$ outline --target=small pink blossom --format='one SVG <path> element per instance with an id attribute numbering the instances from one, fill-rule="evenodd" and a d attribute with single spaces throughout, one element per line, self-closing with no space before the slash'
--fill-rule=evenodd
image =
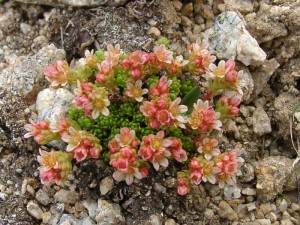
<path id="1" fill-rule="evenodd" d="M 220 113 L 215 111 L 209 106 L 209 102 L 207 101 L 203 102 L 200 98 L 195 105 L 194 103 L 194 109 L 189 118 L 188 121 L 192 129 L 200 129 L 200 131 L 204 132 L 208 132 L 214 129 L 219 130 L 221 129 L 222 124 L 220 120 L 217 119 L 220 117 Z"/>
<path id="2" fill-rule="evenodd" d="M 188 173 L 185 171 L 181 172 L 178 172 L 177 174 L 177 178 L 178 184 L 177 193 L 180 195 L 185 195 L 189 192 L 190 188 L 190 183 Z"/>
<path id="3" fill-rule="evenodd" d="M 61 85 L 61 86 L 65 86 L 68 82 L 67 72 L 68 66 L 67 62 L 65 61 L 57 60 L 57 62 L 53 65 L 49 65 L 44 68 L 44 71 L 43 71 L 48 81 L 51 82 L 51 87 L 53 87 L 55 88 Z"/>
<path id="4" fill-rule="evenodd" d="M 125 90 L 125 96 L 130 97 L 128 98 L 134 99 L 138 102 L 142 102 L 143 100 L 143 95 L 147 94 L 148 93 L 148 89 L 144 88 L 143 90 L 142 87 L 142 82 L 141 80 L 137 80 L 134 85 L 131 83 L 127 83 L 126 86 L 127 88 Z"/>
<path id="5" fill-rule="evenodd" d="M 219 149 L 217 148 L 218 144 L 218 143 L 217 139 L 213 138 L 205 138 L 200 142 L 198 143 L 199 147 L 198 148 L 198 152 L 204 154 L 205 159 L 209 160 L 214 156 L 216 156 L 220 154 L 221 153 Z"/>
<path id="6" fill-rule="evenodd" d="M 155 97 L 165 98 L 169 97 L 169 89 L 172 83 L 172 80 L 168 80 L 166 76 L 162 76 L 156 85 L 150 89 L 150 94 L 151 98 L 157 98 Z"/>
<path id="7" fill-rule="evenodd" d="M 173 59 L 173 52 L 166 49 L 165 45 L 162 45 L 162 44 L 158 46 L 155 46 L 153 51 L 157 59 L 161 62 L 171 64 Z"/>
<path id="8" fill-rule="evenodd" d="M 182 144 L 180 139 L 173 137 L 167 139 L 170 141 L 171 141 L 171 145 L 168 148 L 168 149 L 171 153 L 171 157 L 180 162 L 183 162 L 187 160 L 187 156 L 186 151 L 182 148 Z"/>

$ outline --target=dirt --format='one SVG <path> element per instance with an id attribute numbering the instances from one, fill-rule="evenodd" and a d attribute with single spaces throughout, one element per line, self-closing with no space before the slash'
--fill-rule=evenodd
<path id="1" fill-rule="evenodd" d="M 131 1 L 124 7 L 102 7 L 94 8 L 56 7 L 15 3 L 10 1 L 0 6 L 0 73 L 18 56 L 35 54 L 40 48 L 51 43 L 64 48 L 69 62 L 83 56 L 85 49 L 94 49 L 105 48 L 108 43 L 114 44 L 119 43 L 125 51 L 140 49 L 147 51 L 152 48 L 156 39 L 160 36 L 168 37 L 176 51 L 184 53 L 186 43 L 194 40 L 213 24 L 212 17 L 222 12 L 224 1 L 204 1 L 196 0 L 180 2 L 186 7 L 181 8 L 178 0 L 175 8 L 165 1 Z M 246 161 L 238 178 L 238 183 L 244 188 L 249 187 L 255 189 L 256 179 L 252 163 L 267 157 L 279 155 L 295 159 L 296 153 L 292 147 L 290 137 L 290 112 L 300 99 L 300 40 L 299 3 L 295 1 L 267 1 L 253 1 L 253 11 L 241 10 L 249 31 L 257 40 L 270 59 L 276 60 L 280 65 L 278 69 L 268 77 L 255 83 L 254 90 L 261 89 L 249 103 L 242 103 L 243 110 L 226 132 L 223 148 L 240 148 Z M 113 169 L 101 160 L 91 160 L 76 165 L 71 178 L 62 188 L 73 189 L 80 194 L 80 202 L 86 199 L 105 199 L 120 206 L 127 224 L 231 224 L 230 219 L 221 217 L 218 213 L 220 200 L 224 199 L 223 192 L 208 185 L 202 185 L 192 188 L 191 193 L 184 197 L 178 196 L 176 189 L 176 164 L 171 164 L 168 169 L 146 179 L 141 180 L 128 187 L 124 182 L 117 183 L 105 196 L 100 196 L 99 183 L 103 178 L 112 175 Z M 35 193 L 42 188 L 38 176 L 38 163 L 36 159 L 39 147 L 33 141 L 24 139 L 24 126 L 27 122 L 34 105 L 26 99 L 0 91 L 0 192 L 6 195 L 0 202 L 0 225 L 15 224 L 21 225 L 42 224 L 41 220 L 37 220 L 28 213 L 26 207 L 30 200 L 35 200 Z M 239 199 L 227 200 L 239 215 L 239 222 L 251 222 L 250 214 L 259 219 L 257 212 L 260 204 L 255 194 L 252 198 L 243 194 Z M 259 106 L 263 107 L 271 121 L 272 132 L 261 136 L 254 133 L 252 117 L 255 110 Z M 297 192 L 286 193 L 290 216 L 299 220 L 299 211 L 290 209 L 292 203 L 297 203 Z M 78 218 L 88 215 L 87 210 L 77 211 L 75 206 L 65 205 L 64 212 L 71 214 Z M 256 204 L 256 212 L 244 213 L 238 212 L 238 205 L 252 203 Z M 260 67 L 250 66 L 248 68 L 252 75 L 258 74 L 262 76 L 265 72 Z M 51 204 L 41 207 L 44 212 L 52 211 L 59 204 L 53 200 Z M 51 198 L 60 187 L 54 186 L 47 189 Z M 148 33 L 152 26 L 160 30 L 159 34 Z M 214 214 L 211 218 L 206 215 L 207 208 L 213 209 Z M 191 12 L 189 12 L 189 2 L 194 4 Z M 278 222 L 284 217 L 278 212 Z M 300 134 L 295 131 L 295 141 Z M 294 129 L 300 123 L 295 120 Z M 34 190 L 31 194 L 28 185 Z M 269 202 L 275 205 L 276 199 Z M 209 12 L 203 11 L 208 8 Z"/>

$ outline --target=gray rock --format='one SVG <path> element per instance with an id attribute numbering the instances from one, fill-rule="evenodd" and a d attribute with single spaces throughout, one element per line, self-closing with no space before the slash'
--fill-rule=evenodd
<path id="1" fill-rule="evenodd" d="M 84 199 L 83 204 L 86 209 L 88 209 L 88 213 L 90 217 L 94 219 L 96 215 L 97 211 L 97 202 L 91 199 L 86 199 L 88 200 L 85 200 Z"/>
<path id="2" fill-rule="evenodd" d="M 0 199 L 4 201 L 6 200 L 7 196 L 7 194 L 0 192 Z"/>
<path id="3" fill-rule="evenodd" d="M 213 219 L 214 215 L 214 211 L 212 209 L 206 208 L 204 212 L 204 217 L 209 220 Z"/>
<path id="4" fill-rule="evenodd" d="M 65 89 L 61 88 L 52 90 L 48 88 L 40 92 L 39 93 L 37 97 L 36 104 L 36 108 L 38 115 L 38 119 L 41 120 L 46 120 L 46 119 L 55 124 L 57 120 L 56 119 L 55 117 L 66 113 L 68 108 L 72 103 L 73 98 L 74 100 L 74 95 L 69 91 Z"/>
<path id="5" fill-rule="evenodd" d="M 277 199 L 276 201 L 276 205 L 279 211 L 282 212 L 286 211 L 288 206 L 287 201 L 284 199 L 280 200 L 282 199 Z"/>
<path id="6" fill-rule="evenodd" d="M 69 214 L 63 214 L 61 218 L 60 219 L 59 224 L 62 225 L 68 224 L 77 225 L 82 225 L 81 221 L 74 217 L 76 216 Z"/>
<path id="7" fill-rule="evenodd" d="M 35 202 L 31 201 L 29 201 L 26 208 L 27 208 L 27 212 L 36 219 L 41 220 L 42 218 L 43 211 L 41 209 Z"/>
<path id="8" fill-rule="evenodd" d="M 112 225 L 120 223 L 125 222 L 125 218 L 122 216 L 120 206 L 116 204 L 109 203 L 108 201 L 100 199 L 98 199 L 98 203 L 97 214 L 95 218 L 96 222 L 97 220 L 97 225 Z"/>
<path id="9" fill-rule="evenodd" d="M 237 214 L 226 201 L 221 201 L 219 205 L 219 210 L 218 212 L 220 217 L 222 218 L 226 218 L 231 221 L 235 221 L 238 220 L 238 216 Z"/>
<path id="10" fill-rule="evenodd" d="M 43 205 L 45 205 L 45 206 L 50 204 L 51 202 L 51 200 L 49 196 L 46 191 L 42 190 L 44 189 L 39 189 L 38 192 L 37 192 L 35 197 L 37 201 Z"/>
<path id="11" fill-rule="evenodd" d="M 238 175 L 238 180 L 242 183 L 246 183 L 250 182 L 255 179 L 254 167 L 249 163 L 244 163 L 241 167 L 241 175 Z"/>
<path id="12" fill-rule="evenodd" d="M 79 198 L 80 196 L 77 192 L 71 191 L 69 191 L 61 189 L 61 190 L 57 192 L 54 196 L 55 200 L 62 203 L 71 204 L 75 204 L 78 200 L 79 202 Z"/>
<path id="13" fill-rule="evenodd" d="M 249 203 L 247 204 L 246 205 L 246 206 L 249 212 L 256 209 L 256 207 L 255 203 Z"/>
<path id="14" fill-rule="evenodd" d="M 16 0 L 16 1 L 24 3 L 33 4 L 37 4 L 55 6 L 78 6 L 76 7 L 85 6 L 100 6 L 104 5 L 115 6 L 121 6 L 126 4 L 128 0 L 55 0 L 57 1 L 49 0 Z"/>
<path id="15" fill-rule="evenodd" d="M 154 186 L 154 190 L 158 193 L 166 193 L 166 188 L 162 185 L 158 183 L 155 183 Z"/>
<path id="16" fill-rule="evenodd" d="M 42 89 L 42 84 L 45 79 L 42 71 L 45 66 L 49 64 L 53 64 L 60 59 L 64 59 L 65 55 L 64 51 L 57 48 L 52 44 L 41 49 L 38 53 L 33 56 L 23 56 L 19 57 L 11 64 L 7 68 L 3 70 L 0 76 L 0 93 L 7 91 L 13 94 L 17 94 L 30 99 L 35 98 L 36 93 Z"/>
<path id="17" fill-rule="evenodd" d="M 270 202 L 267 203 L 261 204 L 259 207 L 263 214 L 266 215 L 273 210 L 272 209 Z"/>
<path id="18" fill-rule="evenodd" d="M 107 176 L 109 177 L 104 177 L 106 178 L 102 179 L 99 186 L 101 195 L 105 195 L 112 190 L 112 189 L 114 185 L 114 181 L 112 177 L 111 176 Z"/>
<path id="19" fill-rule="evenodd" d="M 261 225 L 270 225 L 271 224 L 271 220 L 269 219 L 257 219 L 259 220 L 255 220 Z"/>
<path id="20" fill-rule="evenodd" d="M 243 22 L 235 12 L 231 11 L 227 11 L 219 15 L 216 19 L 214 26 L 206 31 L 204 34 L 204 42 L 209 44 L 211 52 L 221 59 L 230 59 L 235 58 L 243 63 L 247 66 L 255 62 L 263 62 L 266 58 L 266 54 L 259 46 L 257 42 L 249 33 L 246 29 Z"/>
<path id="21" fill-rule="evenodd" d="M 273 157 L 268 157 L 261 160 L 255 164 L 255 172 L 257 179 L 256 189 L 258 198 L 259 199 L 264 202 L 270 201 L 275 198 L 278 193 L 282 193 L 282 191 L 288 191 L 295 190 L 297 186 L 296 185 L 296 180 L 292 172 L 292 168 L 293 160 L 282 156 L 271 156 Z"/>
<path id="22" fill-rule="evenodd" d="M 299 204 L 293 203 L 291 205 L 291 209 L 294 211 L 299 211 L 300 209 L 300 208 Z"/>
<path id="23" fill-rule="evenodd" d="M 259 107 L 254 111 L 252 119 L 253 125 L 253 129 L 254 133 L 260 136 L 262 136 L 266 134 L 271 132 L 272 131 L 270 118 L 268 116 L 262 107 Z"/>
<path id="24" fill-rule="evenodd" d="M 275 213 L 273 212 L 268 213 L 265 217 L 266 219 L 270 219 L 272 221 L 270 222 L 275 222 L 277 219 L 277 217 Z"/>
<path id="25" fill-rule="evenodd" d="M 89 217 L 87 217 L 82 220 L 82 225 L 95 225 L 95 222 Z"/>
<path id="26" fill-rule="evenodd" d="M 252 195 L 256 195 L 256 190 L 252 188 L 243 188 L 242 190 L 242 194 L 254 196 Z"/>
<path id="27" fill-rule="evenodd" d="M 177 223 L 172 219 L 167 219 L 164 224 L 165 225 L 178 225 L 178 223 Z"/>
<path id="28" fill-rule="evenodd" d="M 29 24 L 25 23 L 21 23 L 20 25 L 20 29 L 22 33 L 26 35 L 27 34 L 31 31 L 32 28 Z"/>
<path id="29" fill-rule="evenodd" d="M 152 225 L 162 225 L 161 218 L 161 217 L 155 214 L 152 214 L 146 222 L 145 220 L 145 224 Z"/>
<path id="30" fill-rule="evenodd" d="M 253 4 L 251 0 L 224 0 L 224 2 L 228 8 L 225 10 L 237 10 L 243 13 L 248 13 L 253 11 Z"/>

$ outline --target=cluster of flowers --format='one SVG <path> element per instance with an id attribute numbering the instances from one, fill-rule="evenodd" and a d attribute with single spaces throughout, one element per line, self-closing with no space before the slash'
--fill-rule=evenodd
<path id="1" fill-rule="evenodd" d="M 28 132 L 25 137 L 33 136 L 39 144 L 46 144 L 51 141 L 60 139 L 68 144 L 65 152 L 61 151 L 51 152 L 40 151 L 39 161 L 42 165 L 40 176 L 43 183 L 60 183 L 72 169 L 71 160 L 74 159 L 79 162 L 88 158 L 98 158 L 102 150 L 106 148 L 110 163 L 115 170 L 113 177 L 118 181 L 125 180 L 128 185 L 132 184 L 134 178 L 141 179 L 148 176 L 151 163 L 156 171 L 161 167 L 166 168 L 169 164 L 169 159 L 184 163 L 180 166 L 184 169 L 178 173 L 178 194 L 183 195 L 189 192 L 191 183 L 197 185 L 202 182 L 219 183 L 220 187 L 234 184 L 238 167 L 243 161 L 235 150 L 226 151 L 222 153 L 218 146 L 223 124 L 226 120 L 231 119 L 240 112 L 238 108 L 241 101 L 243 81 L 241 72 L 235 71 L 235 64 L 234 60 L 220 61 L 215 65 L 216 57 L 209 52 L 206 46 L 196 42 L 188 47 L 189 53 L 186 59 L 181 56 L 176 56 L 165 44 L 156 45 L 152 53 L 140 51 L 124 54 L 119 45 L 113 46 L 108 44 L 107 51 L 86 52 L 85 58 L 80 60 L 75 69 L 70 68 L 65 61 L 59 61 L 54 65 L 47 66 L 44 71 L 47 80 L 51 82 L 50 88 L 70 88 L 77 84 L 75 91 L 74 107 L 82 111 L 88 119 L 81 120 L 101 124 L 99 118 L 110 116 L 110 106 L 120 108 L 121 104 L 128 102 L 139 108 L 142 119 L 137 119 L 138 115 L 131 115 L 136 119 L 132 129 L 126 126 L 112 128 L 106 139 L 84 129 L 78 122 L 66 117 L 58 118 L 56 124 L 51 124 L 47 121 L 32 122 L 24 127 Z M 192 94 L 193 89 L 186 95 L 180 92 L 180 84 L 191 78 L 197 86 L 204 84 L 205 91 L 199 95 Z M 188 155 L 183 146 L 183 136 L 193 139 L 193 147 Z M 137 133 L 142 134 L 141 129 L 150 129 L 150 133 L 137 137 Z M 181 136 L 167 136 L 173 131 L 180 130 Z M 149 85 L 148 78 L 156 76 L 157 80 Z M 176 79 L 176 87 L 172 85 L 172 80 Z M 124 113 L 130 114 L 130 109 L 125 109 Z M 107 147 L 100 144 L 100 138 L 102 143 L 106 143 Z M 187 85 L 182 90 L 186 91 Z"/>

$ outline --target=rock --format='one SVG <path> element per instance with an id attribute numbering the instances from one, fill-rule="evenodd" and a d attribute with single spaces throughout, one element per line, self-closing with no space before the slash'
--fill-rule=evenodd
<path id="1" fill-rule="evenodd" d="M 206 208 L 204 212 L 204 217 L 209 220 L 213 219 L 214 215 L 214 211 L 212 209 Z"/>
<path id="2" fill-rule="evenodd" d="M 148 219 L 144 221 L 143 220 L 143 224 L 152 225 L 162 225 L 161 218 L 161 217 L 155 214 L 151 214 L 153 215 L 150 215 L 149 219 Z"/>
<path id="3" fill-rule="evenodd" d="M 158 193 L 166 193 L 166 188 L 162 185 L 158 183 L 155 183 L 154 186 L 154 190 Z"/>
<path id="4" fill-rule="evenodd" d="M 42 87 L 42 83 L 45 79 L 42 71 L 45 66 L 56 62 L 56 60 L 63 59 L 65 55 L 64 51 L 57 48 L 52 44 L 41 49 L 38 53 L 33 56 L 23 56 L 19 57 L 8 67 L 1 72 L 0 79 L 0 93 L 6 90 L 7 91 L 13 94 L 18 94 L 26 98 L 34 98 L 38 92 Z"/>
<path id="5" fill-rule="evenodd" d="M 254 167 L 249 163 L 245 163 L 240 167 L 241 173 L 241 175 L 237 175 L 238 179 L 241 183 L 246 183 L 250 182 L 255 179 Z"/>
<path id="6" fill-rule="evenodd" d="M 29 24 L 25 23 L 21 23 L 20 25 L 20 29 L 21 31 L 24 35 L 28 34 L 31 30 L 32 28 Z"/>
<path id="7" fill-rule="evenodd" d="M 253 125 L 253 129 L 254 133 L 260 136 L 262 136 L 266 134 L 271 132 L 272 131 L 270 118 L 268 116 L 262 107 L 259 107 L 254 111 L 252 119 Z"/>
<path id="8" fill-rule="evenodd" d="M 37 192 L 35 197 L 37 201 L 43 205 L 45 205 L 45 206 L 50 204 L 51 202 L 51 200 L 49 196 L 46 191 L 42 190 L 44 189 L 39 189 L 38 192 Z"/>
<path id="9" fill-rule="evenodd" d="M 273 157 L 268 157 L 260 161 L 255 164 L 255 172 L 257 179 L 256 189 L 258 198 L 259 199 L 264 202 L 270 201 L 275 198 L 278 193 L 282 193 L 282 191 L 295 190 L 297 186 L 296 185 L 296 179 L 292 177 L 294 177 L 293 173 L 291 173 L 293 160 L 282 156 L 271 156 Z"/>
<path id="10" fill-rule="evenodd" d="M 294 211 L 299 211 L 300 209 L 300 208 L 299 204 L 293 203 L 291 205 L 291 209 Z"/>
<path id="11" fill-rule="evenodd" d="M 51 218 L 52 214 L 49 212 L 44 212 L 42 215 L 42 219 L 43 223 L 48 224 Z"/>
<path id="12" fill-rule="evenodd" d="M 54 197 L 56 201 L 67 204 L 75 204 L 78 200 L 79 202 L 79 198 L 80 196 L 77 192 L 71 191 L 69 191 L 61 189 L 62 190 L 60 190 L 56 193 L 55 193 Z"/>
<path id="13" fill-rule="evenodd" d="M 49 0 L 16 0 L 16 1 L 24 3 L 33 4 L 47 5 L 54 6 L 74 6 L 78 7 L 87 6 L 91 7 L 94 6 L 103 6 L 105 5 L 117 7 L 117 6 L 121 6 L 126 4 L 128 0 L 55 0 L 57 1 Z"/>
<path id="14" fill-rule="evenodd" d="M 270 222 L 275 222 L 277 219 L 277 217 L 275 213 L 273 212 L 268 213 L 265 217 L 266 219 L 270 219 L 272 221 Z"/>
<path id="15" fill-rule="evenodd" d="M 94 219 L 96 215 L 97 211 L 97 202 L 91 199 L 86 199 L 88 200 L 84 200 L 83 203 L 84 207 L 87 209 L 88 209 L 89 216 Z"/>
<path id="16" fill-rule="evenodd" d="M 225 5 L 226 3 L 227 8 L 226 10 L 234 11 L 237 10 L 243 13 L 248 14 L 248 13 L 253 11 L 253 4 L 251 0 L 224 0 Z"/>
<path id="17" fill-rule="evenodd" d="M 7 196 L 7 194 L 0 192 L 0 199 L 4 201 L 6 200 Z"/>
<path id="18" fill-rule="evenodd" d="M 152 35 L 152 36 L 157 38 L 161 36 L 161 34 L 160 30 L 156 27 L 151 27 L 148 32 L 148 34 Z"/>
<path id="19" fill-rule="evenodd" d="M 237 214 L 226 201 L 221 201 L 219 205 L 219 210 L 218 212 L 220 217 L 222 218 L 226 218 L 230 220 L 230 221 L 234 221 L 238 220 L 238 216 Z"/>
<path id="20" fill-rule="evenodd" d="M 204 34 L 204 43 L 209 44 L 209 48 L 212 53 L 216 55 L 220 59 L 230 59 L 234 58 L 240 61 L 247 66 L 255 62 L 262 63 L 266 58 L 266 54 L 259 46 L 257 42 L 249 33 L 246 29 L 244 23 L 238 16 L 235 12 L 229 11 L 221 14 L 217 17 L 214 26 L 206 31 Z"/>
<path id="21" fill-rule="evenodd" d="M 82 225 L 81 221 L 74 217 L 76 216 L 69 214 L 63 214 L 61 218 L 60 219 L 59 224 L 61 225 L 65 225 L 69 224 L 74 225 Z"/>
<path id="22" fill-rule="evenodd" d="M 282 16 L 289 13 L 291 10 L 291 8 L 287 6 L 272 6 L 262 2 L 257 13 L 248 14 L 245 18 L 250 31 L 258 41 L 260 43 L 270 41 L 276 38 L 284 36 L 288 34 L 287 28 L 280 18 Z"/>
<path id="23" fill-rule="evenodd" d="M 188 3 L 184 5 L 183 6 L 181 10 L 181 14 L 184 16 L 191 17 L 193 16 L 193 3 Z"/>
<path id="24" fill-rule="evenodd" d="M 283 212 L 287 210 L 288 205 L 286 200 L 284 199 L 280 200 L 282 199 L 277 199 L 276 201 L 276 205 L 280 212 Z"/>
<path id="25" fill-rule="evenodd" d="M 178 225 L 178 223 L 177 223 L 172 219 L 167 219 L 164 224 L 165 225 Z"/>
<path id="26" fill-rule="evenodd" d="M 99 186 L 101 195 L 105 195 L 112 190 L 112 189 L 114 185 L 114 181 L 112 177 L 111 176 L 107 176 L 109 177 L 104 177 L 106 178 L 102 179 Z"/>
<path id="27" fill-rule="evenodd" d="M 39 93 L 37 97 L 36 106 L 39 121 L 48 119 L 50 122 L 55 124 L 57 120 L 55 117 L 58 116 L 65 114 L 67 110 L 72 103 L 73 98 L 74 100 L 74 95 L 69 91 L 65 89 L 61 88 L 52 90 L 48 88 L 40 92 Z"/>
<path id="28" fill-rule="evenodd" d="M 271 225 L 271 220 L 269 219 L 257 219 L 256 221 L 261 225 Z"/>
<path id="29" fill-rule="evenodd" d="M 247 204 L 246 205 L 246 206 L 249 212 L 256 209 L 256 207 L 255 203 L 249 203 Z"/>
<path id="30" fill-rule="evenodd" d="M 27 212 L 36 219 L 41 220 L 42 218 L 43 211 L 41 209 L 35 202 L 31 201 L 29 201 L 26 208 L 27 208 Z"/>
<path id="31" fill-rule="evenodd" d="M 250 98 L 246 100 L 246 103 L 250 103 L 253 99 L 259 95 L 266 86 L 269 80 L 276 70 L 280 65 L 275 59 L 270 59 L 272 60 L 267 60 L 262 63 L 255 71 L 251 73 L 253 80 L 254 88 L 252 93 L 251 94 Z"/>
<path id="32" fill-rule="evenodd" d="M 109 203 L 108 201 L 100 199 L 98 199 L 98 203 L 97 214 L 95 218 L 96 222 L 97 220 L 97 225 L 112 225 L 120 223 L 125 222 L 125 218 L 122 216 L 120 206 L 116 204 Z"/>
<path id="33" fill-rule="evenodd" d="M 89 217 L 87 217 L 83 219 L 81 224 L 84 225 L 96 225 L 94 221 Z"/>
<path id="34" fill-rule="evenodd" d="M 242 194 L 249 195 L 251 196 L 256 195 L 256 190 L 252 188 L 243 188 L 242 190 Z"/>

